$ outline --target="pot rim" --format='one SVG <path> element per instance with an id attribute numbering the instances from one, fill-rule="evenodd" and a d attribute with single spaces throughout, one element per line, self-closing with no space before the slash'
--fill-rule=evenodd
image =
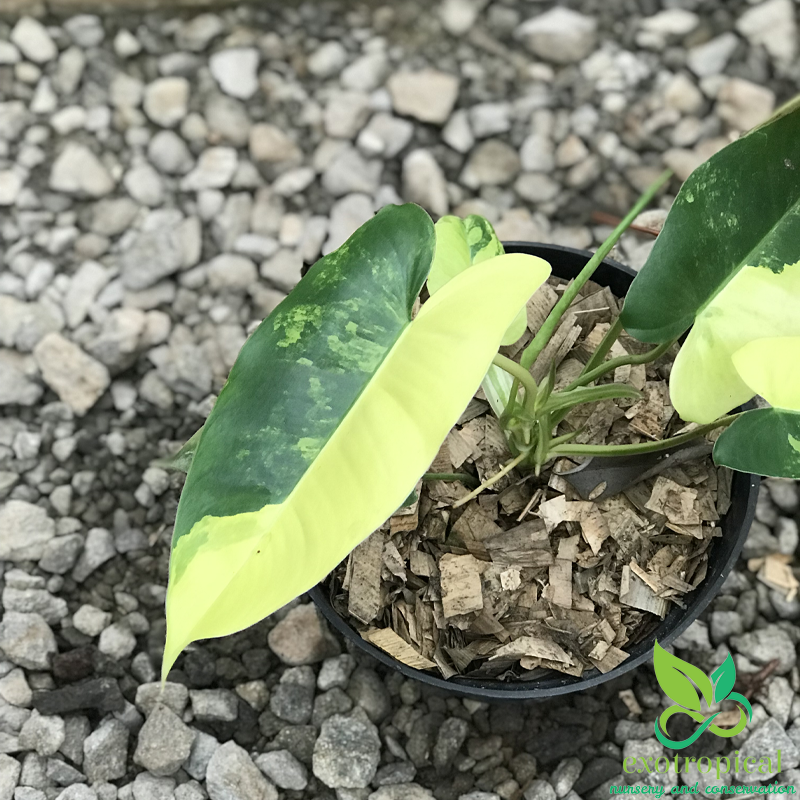
<path id="1" fill-rule="evenodd" d="M 450 694 L 483 701 L 541 700 L 590 688 L 615 679 L 652 659 L 652 649 L 649 645 L 607 673 L 602 673 L 594 667 L 578 678 L 555 672 L 553 678 L 547 675 L 530 681 L 521 680 L 505 682 L 494 679 L 480 679 L 457 676 L 449 679 L 406 665 L 365 640 L 334 609 L 324 585 L 322 581 L 307 593 L 326 619 L 346 640 L 384 665 L 408 677 Z M 670 625 L 658 641 L 663 646 L 668 646 L 696 620 L 716 595 L 739 557 L 753 521 L 761 476 L 734 472 L 734 482 L 738 491 L 731 490 L 732 509 L 734 497 L 745 495 L 743 513 L 735 534 L 724 526 L 722 538 L 736 536 L 733 544 L 714 578 L 707 577 L 695 590 L 683 596 L 695 600 L 684 609 L 673 608 L 661 622 L 659 627 Z M 586 260 L 594 254 L 589 251 L 551 244 L 516 241 L 503 242 L 506 252 L 530 252 L 533 248 L 543 255 L 547 253 Z M 632 268 L 606 257 L 601 264 L 599 270 L 623 273 L 628 279 L 638 274 Z M 650 633 L 644 639 L 632 646 L 631 650 L 641 650 L 640 645 L 651 637 Z"/>

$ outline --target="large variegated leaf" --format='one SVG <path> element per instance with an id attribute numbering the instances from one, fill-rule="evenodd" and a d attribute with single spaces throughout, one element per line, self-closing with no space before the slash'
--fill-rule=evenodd
<path id="1" fill-rule="evenodd" d="M 735 352 L 732 357 L 733 363 L 740 377 L 753 393 L 762 397 L 775 407 L 800 411 L 800 335 L 758 339 L 751 341 Z"/>
<path id="2" fill-rule="evenodd" d="M 319 261 L 246 342 L 207 421 L 190 468 L 176 518 L 167 599 L 167 641 L 162 671 L 166 675 L 180 652 L 190 641 L 229 634 L 257 622 L 318 582 L 404 502 L 479 385 L 509 323 L 549 274 L 549 265 L 536 258 L 518 255 L 490 260 L 458 276 L 428 301 L 412 323 L 412 305 L 428 273 L 434 246 L 433 226 L 425 213 L 414 205 L 385 208 L 337 250 Z"/>
<path id="3" fill-rule="evenodd" d="M 764 476 L 800 479 L 800 412 L 776 408 L 766 408 L 748 411 L 742 414 L 720 435 L 715 444 L 713 453 L 714 463 L 740 471 Z"/>
<path id="4" fill-rule="evenodd" d="M 740 271 L 712 300 L 699 314 L 676 359 L 670 377 L 671 402 L 683 419 L 704 424 L 710 422 L 752 398 L 760 390 L 748 385 L 739 373 L 732 357 L 749 343 L 764 339 L 800 336 L 800 262 L 776 271 L 764 268 L 748 268 Z M 795 364 L 785 363 L 775 376 L 776 380 L 793 382 L 790 373 L 798 371 Z M 766 359 L 764 366 L 776 363 L 774 359 Z M 796 248 L 800 252 L 800 239 Z"/>
<path id="5" fill-rule="evenodd" d="M 427 284 L 429 292 L 432 296 L 454 277 L 473 265 L 504 254 L 504 249 L 489 221 L 478 215 L 470 215 L 464 219 L 454 216 L 444 216 L 435 224 L 436 240 L 436 250 Z M 524 333 L 527 326 L 527 314 L 524 308 L 513 321 L 503 338 L 502 345 L 514 344 Z"/>
<path id="6" fill-rule="evenodd" d="M 645 342 L 665 342 L 680 335 L 740 271 L 748 267 L 765 267 L 777 273 L 800 258 L 800 101 L 788 105 L 765 124 L 721 150 L 692 173 L 679 192 L 651 254 L 629 290 L 621 317 L 625 331 Z"/>

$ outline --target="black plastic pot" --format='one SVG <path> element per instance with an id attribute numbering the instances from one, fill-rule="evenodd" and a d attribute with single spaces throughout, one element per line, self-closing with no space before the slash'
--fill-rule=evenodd
<path id="1" fill-rule="evenodd" d="M 439 676 L 406 666 L 364 640 L 334 609 L 330 601 L 328 591 L 322 583 L 311 590 L 310 596 L 330 624 L 357 648 L 404 675 L 450 693 L 483 701 L 536 700 L 583 690 L 618 677 L 651 659 L 655 640 L 664 645 L 669 644 L 695 620 L 715 596 L 739 556 L 754 517 L 760 477 L 734 472 L 732 485 L 730 509 L 720 523 L 724 535 L 714 539 L 709 555 L 707 575 L 699 588 L 684 596 L 685 608 L 674 606 L 656 628 L 634 645 L 628 646 L 629 658 L 614 670 L 604 674 L 595 669 L 586 672 L 579 678 L 553 673 L 532 681 L 502 682 L 495 680 L 458 677 L 446 680 Z M 531 254 L 547 260 L 552 266 L 553 274 L 564 279 L 575 278 L 591 256 L 589 252 L 552 245 L 512 242 L 505 244 L 506 252 Z M 635 274 L 631 269 L 607 258 L 594 274 L 593 280 L 610 288 L 617 297 L 625 296 Z"/>

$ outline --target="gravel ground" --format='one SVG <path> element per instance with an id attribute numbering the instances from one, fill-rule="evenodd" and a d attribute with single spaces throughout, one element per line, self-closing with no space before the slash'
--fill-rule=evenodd
<path id="1" fill-rule="evenodd" d="M 793 1 L 685 0 L 551 3 L 446 0 L 426 5 L 270 4 L 196 16 L 137 15 L 0 22 L 0 566 L 3 614 L 0 637 L 0 800 L 300 800 L 546 800 L 608 797 L 608 784 L 624 782 L 622 758 L 662 754 L 652 722 L 668 704 L 648 667 L 593 691 L 540 704 L 495 706 L 443 697 L 347 653 L 303 600 L 243 634 L 194 646 L 179 661 L 161 698 L 158 693 L 169 536 L 182 480 L 149 465 L 200 426 L 246 335 L 298 280 L 300 266 L 335 248 L 378 207 L 401 199 L 419 202 L 435 214 L 480 212 L 496 223 L 501 237 L 592 247 L 608 230 L 589 224 L 592 210 L 620 215 L 666 163 L 681 175 L 800 89 Z M 676 644 L 676 653 L 708 672 L 733 651 L 742 689 L 752 692 L 754 721 L 732 741 L 706 736 L 681 755 L 783 752 L 780 780 L 800 787 L 800 673 L 795 661 L 800 604 L 756 581 L 743 559 L 709 610 Z M 764 486 L 744 558 L 797 550 L 799 493 L 794 483 L 774 481 Z M 633 233 L 622 243 L 620 259 L 641 265 L 650 243 Z M 658 780 L 708 783 L 698 772 Z"/>

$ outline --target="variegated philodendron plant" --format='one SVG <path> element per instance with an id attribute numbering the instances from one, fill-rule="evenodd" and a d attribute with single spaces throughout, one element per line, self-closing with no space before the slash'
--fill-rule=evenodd
<path id="1" fill-rule="evenodd" d="M 530 372 L 572 301 L 630 223 L 670 175 L 666 174 L 649 189 L 564 293 L 517 363 L 498 353 L 499 346 L 517 341 L 526 329 L 525 304 L 551 273 L 548 263 L 536 257 L 505 253 L 489 223 L 480 217 L 444 217 L 435 225 L 422 209 L 412 204 L 383 208 L 338 249 L 318 261 L 246 342 L 206 423 L 170 462 L 188 473 L 174 526 L 167 604 L 167 635 L 163 677 L 189 642 L 236 632 L 266 617 L 317 583 L 405 502 L 480 385 L 505 430 L 513 459 L 469 497 L 517 466 L 536 470 L 556 456 L 619 455 L 660 450 L 724 427 L 713 450 L 716 463 L 762 475 L 800 476 L 800 105 L 796 102 L 712 157 L 689 177 L 678 195 L 650 257 L 631 287 L 622 312 L 575 382 L 556 392 L 553 371 L 537 385 Z M 554 431 L 573 406 L 609 398 L 639 396 L 632 386 L 598 381 L 621 365 L 654 361 L 690 328 L 671 375 L 671 401 L 684 419 L 700 425 L 672 439 L 621 446 L 577 445 Z M 622 330 L 656 346 L 644 355 L 605 358 Z M 773 406 L 735 414 L 730 411 L 759 393 Z M 428 299 L 414 315 L 417 298 L 427 283 Z M 440 478 L 472 480 L 465 475 L 436 475 Z"/>

